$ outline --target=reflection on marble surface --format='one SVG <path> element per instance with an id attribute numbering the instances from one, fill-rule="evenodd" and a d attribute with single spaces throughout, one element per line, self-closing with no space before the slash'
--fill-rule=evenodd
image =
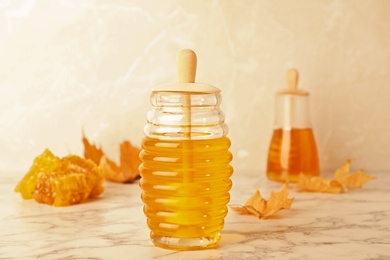
<path id="1" fill-rule="evenodd" d="M 390 122 L 388 114 L 390 107 L 390 22 L 390 0 L 365 1 L 321 0 L 301 1 L 233 0 L 147 0 L 141 1 L 77 0 L 14 0 L 0 2 L 0 171 L 24 171 L 36 155 L 49 147 L 56 155 L 63 156 L 70 152 L 81 153 L 81 129 L 84 128 L 89 137 L 104 145 L 108 153 L 117 157 L 117 143 L 125 138 L 140 145 L 146 114 L 149 108 L 148 99 L 150 89 L 160 84 L 176 82 L 175 58 L 181 48 L 192 48 L 198 53 L 198 66 L 197 81 L 212 84 L 222 89 L 222 109 L 226 115 L 234 158 L 233 167 L 245 171 L 265 171 L 266 155 L 273 128 L 274 92 L 285 86 L 285 71 L 292 66 L 297 67 L 301 73 L 299 86 L 311 92 L 311 111 L 322 171 L 333 170 L 349 158 L 356 158 L 356 166 L 371 171 L 390 171 Z"/>
<path id="2" fill-rule="evenodd" d="M 390 175 L 386 173 L 374 174 L 379 178 L 366 184 L 363 189 L 354 189 L 350 193 L 340 194 L 298 193 L 292 190 L 290 196 L 296 197 L 291 209 L 278 212 L 275 216 L 265 220 L 260 220 L 255 217 L 240 215 L 230 210 L 225 223 L 219 248 L 215 249 L 191 252 L 180 252 L 161 249 L 153 246 L 149 238 L 149 233 L 142 210 L 141 191 L 137 183 L 123 185 L 105 182 L 106 190 L 99 199 L 73 206 L 61 208 L 52 207 L 31 201 L 24 201 L 12 190 L 19 179 L 10 175 L 0 179 L 0 198 L 1 202 L 0 221 L 0 259 L 129 259 L 293 259 L 390 259 Z M 233 187 L 231 193 L 231 205 L 244 203 L 258 186 L 264 195 L 280 188 L 281 184 L 267 180 L 263 175 L 243 174 L 237 172 L 233 177 Z"/>

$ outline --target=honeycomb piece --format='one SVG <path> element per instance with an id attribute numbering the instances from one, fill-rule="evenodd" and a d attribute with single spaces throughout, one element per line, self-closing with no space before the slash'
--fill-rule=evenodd
<path id="1" fill-rule="evenodd" d="M 39 166 L 47 166 L 51 163 L 56 162 L 50 167 L 46 167 L 44 171 L 37 170 L 35 171 L 30 170 L 24 178 L 26 180 L 22 185 L 18 185 L 16 190 L 21 193 L 25 192 L 25 189 L 34 187 L 30 197 L 35 199 L 37 202 L 55 206 L 66 206 L 80 203 L 88 198 L 97 196 L 103 192 L 103 175 L 100 168 L 93 161 L 84 159 L 75 155 L 70 155 L 56 161 L 49 156 L 50 151 L 47 150 L 44 152 L 45 156 L 40 156 L 35 160 L 32 168 L 36 169 L 43 169 Z M 38 165 L 34 168 L 35 162 Z"/>
<path id="2" fill-rule="evenodd" d="M 38 174 L 42 173 L 42 174 L 54 171 L 56 169 L 60 166 L 61 159 L 55 156 L 50 150 L 46 149 L 42 154 L 35 158 L 32 165 L 29 170 L 24 177 L 18 184 L 15 189 L 15 191 L 21 193 L 22 198 L 29 199 L 33 198 L 33 193 L 35 189 Z"/>
<path id="3" fill-rule="evenodd" d="M 34 197 L 37 202 L 57 206 L 67 206 L 80 203 L 88 198 L 97 196 L 103 192 L 103 176 L 99 167 L 94 163 L 92 161 L 83 159 L 77 156 L 72 155 L 62 158 L 60 167 L 56 170 L 50 173 L 44 174 L 39 174 L 38 177 L 34 193 Z"/>
<path id="4" fill-rule="evenodd" d="M 93 161 L 88 159 L 84 159 L 78 156 L 70 155 L 62 159 L 66 171 L 69 172 L 73 171 L 83 173 L 86 175 L 86 180 L 88 185 L 92 187 L 89 195 L 89 197 L 95 197 L 101 194 L 104 190 L 103 185 L 104 177 L 101 168 L 96 165 Z"/>
<path id="5" fill-rule="evenodd" d="M 70 205 L 77 204 L 87 199 L 90 194 L 91 186 L 87 184 L 87 179 L 86 175 L 82 173 L 72 172 L 63 172 L 57 171 L 52 173 L 44 174 L 39 174 L 37 184 L 34 193 L 34 198 L 37 202 L 57 206 L 66 206 Z"/>

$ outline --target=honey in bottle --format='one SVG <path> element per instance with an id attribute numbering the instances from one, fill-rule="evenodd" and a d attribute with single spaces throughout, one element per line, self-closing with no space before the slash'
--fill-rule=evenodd
<path id="1" fill-rule="evenodd" d="M 275 119 L 273 135 L 269 147 L 267 165 L 267 177 L 272 180 L 294 182 L 298 181 L 300 174 L 315 176 L 319 176 L 319 165 L 318 154 L 314 135 L 310 120 L 309 109 L 309 92 L 297 89 L 298 75 L 298 71 L 294 69 L 290 69 L 287 73 L 287 88 L 277 93 L 275 101 Z"/>
<path id="2" fill-rule="evenodd" d="M 142 142 L 142 149 L 140 156 L 142 162 L 140 166 L 142 197 L 144 204 L 144 212 L 146 216 L 152 242 L 157 246 L 168 249 L 181 250 L 196 250 L 216 247 L 220 238 L 220 232 L 224 225 L 224 219 L 228 212 L 227 205 L 230 199 L 229 191 L 232 185 L 230 178 L 233 172 L 231 165 L 232 155 L 229 151 L 230 141 L 227 135 L 228 129 L 224 121 L 224 115 L 219 106 L 221 102 L 220 90 L 210 85 L 195 83 L 196 55 L 192 50 L 182 50 L 178 57 L 179 83 L 161 86 L 153 90 L 151 94 L 152 109 L 147 113 L 147 123 L 144 129 L 145 136 Z"/>

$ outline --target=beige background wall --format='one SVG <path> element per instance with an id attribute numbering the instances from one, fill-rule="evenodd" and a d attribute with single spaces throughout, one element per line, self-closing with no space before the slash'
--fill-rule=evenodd
<path id="1" fill-rule="evenodd" d="M 101 144 L 110 155 L 115 157 L 118 143 L 126 138 L 140 145 L 146 112 L 150 107 L 148 99 L 151 88 L 157 85 L 176 81 L 175 58 L 181 48 L 192 48 L 198 55 L 197 81 L 212 84 L 222 89 L 223 105 L 229 127 L 236 174 L 244 174 L 249 171 L 262 173 L 265 169 L 266 157 L 273 126 L 274 93 L 285 85 L 285 71 L 292 66 L 298 68 L 301 74 L 299 86 L 311 92 L 311 113 L 323 171 L 335 170 L 346 158 L 355 158 L 354 168 L 364 168 L 369 171 L 390 171 L 390 0 L 356 1 L 287 1 L 178 0 L 152 1 L 34 0 L 0 1 L 0 172 L 11 171 L 21 174 L 28 168 L 33 158 L 46 147 L 61 156 L 71 152 L 81 154 L 81 132 L 83 127 L 89 138 Z"/>

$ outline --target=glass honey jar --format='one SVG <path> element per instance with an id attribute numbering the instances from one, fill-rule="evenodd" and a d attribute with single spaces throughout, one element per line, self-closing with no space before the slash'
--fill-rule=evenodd
<path id="1" fill-rule="evenodd" d="M 312 176 L 319 176 L 319 165 L 318 154 L 314 135 L 309 113 L 309 93 L 297 88 L 298 76 L 298 71 L 295 69 L 290 69 L 287 73 L 287 88 L 276 93 L 275 106 L 274 129 L 268 152 L 267 169 L 267 177 L 272 180 L 281 181 L 297 182 L 301 174 Z"/>
<path id="2" fill-rule="evenodd" d="M 232 185 L 230 178 L 234 170 L 231 165 L 232 155 L 229 150 L 231 140 L 227 137 L 228 129 L 224 121 L 224 115 L 220 108 L 222 98 L 219 89 L 210 85 L 195 83 L 196 55 L 192 50 L 182 50 L 178 56 L 179 83 L 160 86 L 152 90 L 150 99 L 152 107 L 147 116 L 147 122 L 144 128 L 145 137 L 142 142 L 140 173 L 141 177 L 140 183 L 144 205 L 144 212 L 146 216 L 152 242 L 157 246 L 168 249 L 181 250 L 193 250 L 211 248 L 216 248 L 220 239 L 220 232 L 224 225 L 224 219 L 227 214 L 227 204 L 230 199 L 229 191 Z"/>

